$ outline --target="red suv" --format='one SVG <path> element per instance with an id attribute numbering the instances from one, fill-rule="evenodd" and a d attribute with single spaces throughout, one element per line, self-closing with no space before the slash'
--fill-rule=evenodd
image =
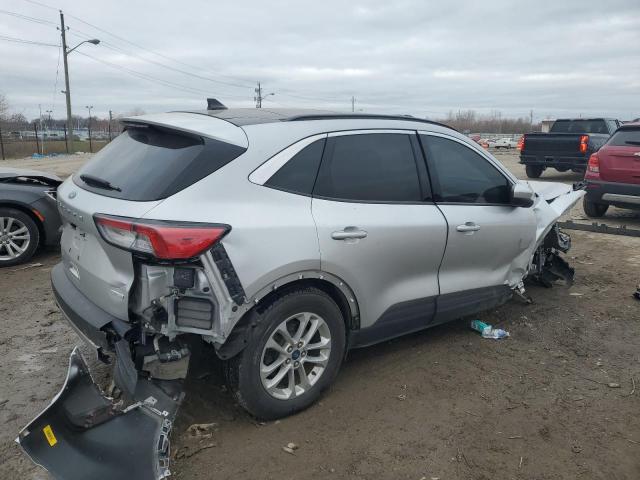
<path id="1" fill-rule="evenodd" d="M 583 206 L 586 214 L 591 217 L 600 217 L 604 215 L 610 205 L 623 208 L 640 209 L 640 122 L 626 124 L 617 129 L 605 145 L 590 157 L 585 175 L 585 179 L 587 183 Z"/>

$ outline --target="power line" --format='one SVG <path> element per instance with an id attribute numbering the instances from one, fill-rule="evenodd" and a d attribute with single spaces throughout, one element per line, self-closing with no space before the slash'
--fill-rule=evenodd
<path id="1" fill-rule="evenodd" d="M 5 35 L 0 35 L 0 40 L 8 41 L 10 42 L 26 44 L 35 45 L 55 47 L 58 47 L 58 45 L 36 41 L 7 36 Z"/>
<path id="2" fill-rule="evenodd" d="M 51 21 L 34 17 L 29 16 L 18 13 L 0 9 L 0 13 L 15 17 L 16 18 L 41 24 L 57 26 L 57 24 Z"/>
<path id="3" fill-rule="evenodd" d="M 46 8 L 53 10 L 57 12 L 59 9 L 55 7 L 41 3 L 37 1 L 33 0 L 22 0 L 28 3 L 32 4 Z"/>
<path id="4" fill-rule="evenodd" d="M 202 66 L 194 66 L 176 59 L 154 51 L 111 32 L 88 22 L 68 13 L 67 16 L 76 20 L 99 31 L 111 36 L 121 41 L 136 47 L 137 48 L 157 56 L 196 70 L 201 70 Z M 245 82 L 246 80 L 220 74 L 216 74 L 216 76 L 232 79 L 233 80 Z M 227 83 L 230 85 L 242 88 L 252 88 L 252 86 L 245 84 L 235 84 Z M 213 81 L 217 81 L 204 77 L 200 77 Z"/>
<path id="5" fill-rule="evenodd" d="M 117 46 L 109 42 L 101 41 L 101 46 L 113 51 L 123 54 L 130 57 L 139 59 L 146 62 L 192 77 L 203 80 L 223 85 L 246 89 L 253 88 L 252 86 L 235 84 L 214 79 L 193 73 L 159 62 L 149 59 L 134 53 L 132 53 Z M 92 37 L 86 33 L 77 30 L 75 30 L 90 39 Z"/>
<path id="6" fill-rule="evenodd" d="M 187 93 L 211 95 L 211 92 L 194 87 L 179 84 L 165 80 L 146 74 L 137 71 L 129 68 L 106 61 L 80 51 L 76 51 L 76 53 L 113 68 L 119 70 L 123 71 L 133 76 L 153 82 L 158 83 L 164 86 L 181 90 Z M 226 94 L 224 96 L 246 99 L 246 97 Z"/>

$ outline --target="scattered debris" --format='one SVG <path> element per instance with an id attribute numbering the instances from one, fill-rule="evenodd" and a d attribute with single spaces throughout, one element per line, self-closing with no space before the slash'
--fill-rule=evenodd
<path id="1" fill-rule="evenodd" d="M 607 384 L 607 386 L 611 388 L 619 388 L 622 386 L 619 383 L 612 382 Z"/>
<path id="2" fill-rule="evenodd" d="M 473 320 L 470 325 L 472 329 L 481 333 L 483 338 L 499 339 L 509 337 L 510 335 L 507 331 L 500 329 L 495 329 L 490 325 L 483 322 L 479 320 Z"/>
<path id="3" fill-rule="evenodd" d="M 26 270 L 26 269 L 42 267 L 44 265 L 41 263 L 34 263 L 22 267 L 11 270 L 12 272 L 16 272 Z"/>
<path id="4" fill-rule="evenodd" d="M 577 223 L 570 220 L 562 222 L 558 222 L 557 225 L 564 229 L 587 231 L 593 232 L 636 237 L 640 237 L 640 230 L 627 228 L 625 225 L 621 226 L 610 226 L 604 223 L 592 222 L 590 225 L 588 224 Z"/>
<path id="5" fill-rule="evenodd" d="M 202 424 L 193 424 L 187 428 L 187 433 L 195 437 L 199 437 L 208 438 L 212 436 L 212 430 L 217 427 L 217 423 L 204 423 Z"/>
<path id="6" fill-rule="evenodd" d="M 216 443 L 210 442 L 211 443 L 201 444 L 194 447 L 186 446 L 181 447 L 176 453 L 174 457 L 176 459 L 184 459 L 189 458 L 204 450 L 216 447 L 217 445 Z"/>
<path id="7" fill-rule="evenodd" d="M 523 458 L 521 455 L 518 469 L 521 469 L 522 468 Z"/>
<path id="8" fill-rule="evenodd" d="M 523 439 L 523 437 L 521 436 L 509 436 L 508 439 Z"/>
<path id="9" fill-rule="evenodd" d="M 570 296 L 574 296 L 579 297 L 584 295 L 583 293 L 573 292 L 572 293 L 571 291 Z"/>
<path id="10" fill-rule="evenodd" d="M 299 448 L 298 445 L 292 442 L 291 442 L 284 446 L 283 445 L 282 450 L 289 454 L 294 455 L 296 450 Z"/>
<path id="11" fill-rule="evenodd" d="M 402 401 L 406 400 L 407 396 L 405 394 L 401 394 L 396 397 L 398 400 Z"/>

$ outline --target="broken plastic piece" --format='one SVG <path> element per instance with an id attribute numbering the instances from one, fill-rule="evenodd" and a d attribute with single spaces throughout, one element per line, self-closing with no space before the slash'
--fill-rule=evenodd
<path id="1" fill-rule="evenodd" d="M 44 411 L 20 432 L 16 440 L 34 462 L 49 471 L 57 480 L 107 480 L 131 478 L 138 480 L 159 480 L 169 476 L 169 433 L 182 396 L 181 392 L 170 396 L 149 380 L 139 379 L 136 388 L 136 402 L 124 410 L 118 410 L 111 400 L 103 395 L 91 376 L 84 360 L 76 346 L 71 355 L 69 368 L 63 388 Z"/>

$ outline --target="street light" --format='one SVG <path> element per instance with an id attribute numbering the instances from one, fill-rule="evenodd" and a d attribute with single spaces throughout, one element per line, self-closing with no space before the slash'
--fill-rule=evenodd
<path id="1" fill-rule="evenodd" d="M 98 39 L 91 39 L 83 41 L 74 47 L 70 49 L 67 47 L 66 38 L 66 28 L 64 22 L 64 16 L 62 11 L 60 11 L 60 20 L 61 24 L 60 29 L 61 31 L 63 60 L 65 75 L 65 88 L 64 92 L 66 97 L 67 121 L 67 152 L 71 152 L 73 149 L 73 129 L 71 107 L 71 101 L 69 75 L 68 62 L 68 55 L 71 53 L 84 43 L 90 43 L 97 46 L 101 41 Z"/>
<path id="2" fill-rule="evenodd" d="M 92 154 L 92 148 L 91 129 L 91 111 L 93 108 L 93 106 L 85 106 L 86 110 L 87 108 L 89 112 L 88 127 L 88 135 L 89 139 L 90 151 Z"/>

